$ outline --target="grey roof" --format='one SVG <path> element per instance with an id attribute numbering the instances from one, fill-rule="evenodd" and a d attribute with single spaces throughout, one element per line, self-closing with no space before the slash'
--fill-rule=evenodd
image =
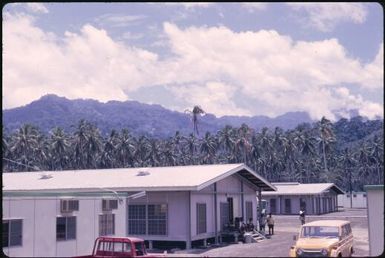
<path id="1" fill-rule="evenodd" d="M 252 184 L 255 188 L 260 187 L 265 191 L 274 191 L 275 187 L 266 180 L 244 164 L 223 164 L 219 165 L 208 165 L 161 167 L 130 168 L 87 170 L 50 171 L 30 172 L 23 172 L 3 173 L 3 192 L 38 191 L 48 192 L 58 191 L 64 192 L 69 191 L 73 192 L 100 191 L 100 189 L 111 189 L 115 191 L 165 191 L 194 190 L 198 191 L 216 182 L 234 174 L 237 174 Z"/>
<path id="2" fill-rule="evenodd" d="M 271 183 L 277 188 L 277 192 L 267 192 L 263 191 L 262 194 L 266 196 L 271 195 L 309 195 L 325 193 L 331 189 L 335 191 L 338 194 L 344 194 L 344 191 L 342 190 L 334 184 L 332 183 L 317 183 L 301 184 L 297 182 L 289 182 L 285 183 Z"/>

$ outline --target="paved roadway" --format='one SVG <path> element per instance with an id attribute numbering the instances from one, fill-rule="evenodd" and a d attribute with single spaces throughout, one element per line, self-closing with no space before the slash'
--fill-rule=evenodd
<path id="1" fill-rule="evenodd" d="M 243 244 L 244 243 L 233 244 L 229 244 L 218 247 L 209 247 L 205 249 L 195 249 L 178 251 L 166 255 L 169 257 L 287 257 L 289 252 L 290 246 L 294 244 L 293 235 L 297 234 L 300 227 L 300 222 L 298 216 L 292 215 L 275 215 L 275 234 L 270 238 L 257 243 Z M 307 222 L 324 219 L 341 219 L 351 221 L 354 238 L 354 246 L 355 252 L 352 256 L 359 257 L 369 256 L 368 233 L 367 216 L 366 209 L 349 209 L 351 210 L 341 211 L 323 215 L 307 216 L 305 221 Z"/>

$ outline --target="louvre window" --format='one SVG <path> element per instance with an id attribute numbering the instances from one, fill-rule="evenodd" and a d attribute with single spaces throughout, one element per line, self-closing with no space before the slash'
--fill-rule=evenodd
<path id="1" fill-rule="evenodd" d="M 115 233 L 115 214 L 101 214 L 103 215 L 99 215 L 99 235 L 101 236 L 110 235 L 114 235 Z"/>
<path id="2" fill-rule="evenodd" d="M 65 240 L 76 239 L 76 217 L 74 216 L 70 216 L 68 217 L 57 217 L 56 228 L 56 232 L 57 240 Z"/>
<path id="3" fill-rule="evenodd" d="M 197 234 L 207 233 L 207 227 L 206 210 L 206 204 L 204 203 L 197 203 Z"/>
<path id="4" fill-rule="evenodd" d="M 22 244 L 22 220 L 20 219 L 13 219 L 11 220 L 3 220 L 3 227 L 2 231 L 3 235 L 3 247 L 17 246 L 21 246 Z"/>
<path id="5" fill-rule="evenodd" d="M 61 200 L 61 205 L 60 203 L 61 211 L 62 212 L 69 212 L 78 211 L 79 209 L 79 201 L 77 200 Z"/>
<path id="6" fill-rule="evenodd" d="M 247 201 L 245 207 L 246 205 L 246 216 L 245 221 L 248 222 L 250 218 L 253 219 L 253 203 L 249 201 Z"/>
<path id="7" fill-rule="evenodd" d="M 118 207 L 118 202 L 117 200 L 113 200 L 103 199 L 102 202 L 102 210 L 105 211 L 109 211 L 115 209 L 119 208 Z"/>

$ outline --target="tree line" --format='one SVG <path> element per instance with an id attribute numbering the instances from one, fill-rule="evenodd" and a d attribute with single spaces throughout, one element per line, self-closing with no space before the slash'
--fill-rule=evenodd
<path id="1" fill-rule="evenodd" d="M 285 131 L 278 127 L 274 129 L 264 128 L 258 132 L 243 123 L 240 127 L 226 126 L 215 133 L 206 132 L 202 135 L 196 134 L 197 128 L 194 122 L 194 131 L 189 135 L 182 135 L 177 131 L 174 136 L 164 139 L 152 138 L 145 136 L 133 136 L 126 128 L 120 131 L 112 130 L 109 135 L 102 136 L 97 126 L 85 120 L 80 120 L 71 134 L 59 127 L 55 128 L 48 134 L 43 134 L 35 125 L 26 124 L 10 134 L 3 126 L 2 148 L 3 156 L 3 172 L 85 169 L 97 169 L 135 167 L 149 167 L 232 163 L 244 163 L 271 182 L 291 182 L 310 183 L 331 182 L 346 190 L 351 186 L 356 191 L 362 190 L 364 185 L 371 184 L 384 184 L 383 139 L 383 133 L 378 134 L 362 139 L 356 144 L 348 144 L 337 140 L 333 124 L 327 118 L 323 118 L 314 124 L 301 124 L 294 129 Z"/>

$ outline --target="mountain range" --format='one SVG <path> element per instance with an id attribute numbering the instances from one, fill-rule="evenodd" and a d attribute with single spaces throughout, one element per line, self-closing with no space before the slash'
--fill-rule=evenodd
<path id="1" fill-rule="evenodd" d="M 153 105 L 140 103 L 136 101 L 111 101 L 104 103 L 90 99 L 78 99 L 72 100 L 52 94 L 48 94 L 29 104 L 21 107 L 3 110 L 3 127 L 11 131 L 19 128 L 24 124 L 29 123 L 38 126 L 42 132 L 47 132 L 56 127 L 62 127 L 66 132 L 71 132 L 81 119 L 94 123 L 100 129 L 103 134 L 109 134 L 112 129 L 119 130 L 126 128 L 134 135 L 145 135 L 162 138 L 173 136 L 177 130 L 183 135 L 187 135 L 193 132 L 193 126 L 190 114 L 182 112 L 171 111 L 159 105 Z M 274 118 L 270 118 L 266 116 L 255 116 L 251 117 L 243 116 L 227 116 L 217 117 L 212 114 L 206 114 L 198 118 L 198 125 L 200 133 L 208 131 L 213 133 L 227 125 L 238 127 L 243 123 L 258 131 L 264 127 L 272 128 L 279 127 L 285 130 L 295 128 L 298 124 L 314 122 L 306 112 L 290 112 Z"/>

